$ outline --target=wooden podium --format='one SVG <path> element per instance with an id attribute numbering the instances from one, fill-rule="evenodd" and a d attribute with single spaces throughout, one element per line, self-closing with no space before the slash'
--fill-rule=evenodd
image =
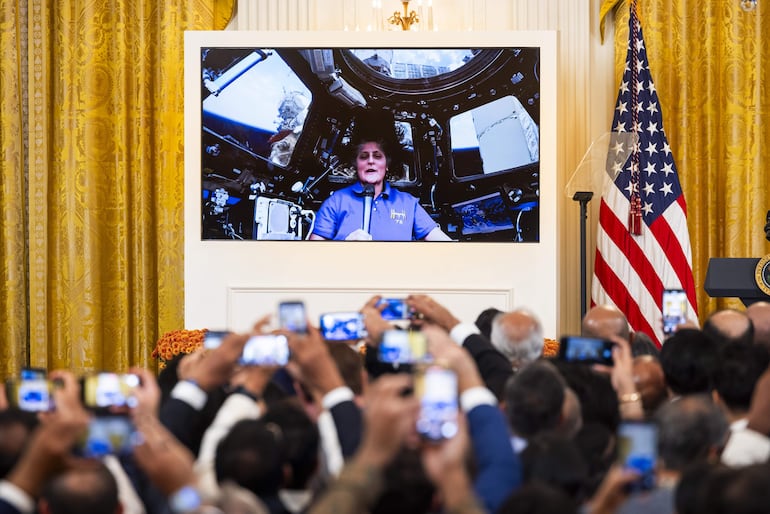
<path id="1" fill-rule="evenodd" d="M 715 298 L 728 297 L 739 297 L 745 306 L 758 301 L 770 301 L 770 296 L 761 289 L 757 283 L 756 270 L 760 258 L 710 258 L 704 288 L 708 295 Z"/>

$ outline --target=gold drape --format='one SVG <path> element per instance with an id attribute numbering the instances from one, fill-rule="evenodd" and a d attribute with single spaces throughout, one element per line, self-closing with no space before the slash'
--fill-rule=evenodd
<path id="1" fill-rule="evenodd" d="M 25 223 L 26 200 L 24 173 L 26 158 L 24 146 L 25 120 L 23 108 L 25 94 L 22 86 L 25 66 L 22 41 L 24 37 L 23 23 L 26 13 L 15 2 L 2 0 L 0 4 L 0 93 L 0 148 L 2 152 L 0 163 L 0 264 L 2 272 L 0 276 L 0 346 L 0 368 L 4 371 L 14 370 L 27 359 L 27 271 Z"/>
<path id="2" fill-rule="evenodd" d="M 770 13 L 761 7 L 744 13 L 738 0 L 714 2 L 689 2 L 681 0 L 638 0 L 638 7 L 651 69 L 660 101 L 665 130 L 676 162 L 688 209 L 688 223 L 693 253 L 693 272 L 698 291 L 699 314 L 701 318 L 718 308 L 742 306 L 738 300 L 719 300 L 708 297 L 703 288 L 709 257 L 760 257 L 770 252 L 763 230 L 766 212 L 770 207 L 770 145 L 770 97 L 766 87 L 770 80 Z M 628 1 L 606 0 L 605 6 L 617 4 L 615 26 L 616 69 L 620 78 L 628 41 Z"/>
<path id="3" fill-rule="evenodd" d="M 13 373 L 28 359 L 32 365 L 50 368 L 67 367 L 79 373 L 97 369 L 122 370 L 131 365 L 152 366 L 150 354 L 160 333 L 183 326 L 183 66 L 184 30 L 222 30 L 232 15 L 234 0 L 26 0 L 0 0 L 0 45 L 2 100 L 2 183 L 0 189 L 0 226 L 3 272 L 0 299 L 3 331 L 0 359 L 4 374 Z M 28 141 L 28 158 L 24 155 L 23 142 Z"/>

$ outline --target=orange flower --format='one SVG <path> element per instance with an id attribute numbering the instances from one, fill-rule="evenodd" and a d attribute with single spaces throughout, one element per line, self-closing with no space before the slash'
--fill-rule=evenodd
<path id="1" fill-rule="evenodd" d="M 165 368 L 165 362 L 182 353 L 187 354 L 191 353 L 202 346 L 207 329 L 199 329 L 191 330 L 179 329 L 167 332 L 161 336 L 152 352 L 152 357 L 159 360 L 159 369 Z"/>
<path id="2" fill-rule="evenodd" d="M 559 350 L 559 343 L 557 340 L 545 338 L 542 354 L 545 357 L 554 357 L 558 356 Z"/>

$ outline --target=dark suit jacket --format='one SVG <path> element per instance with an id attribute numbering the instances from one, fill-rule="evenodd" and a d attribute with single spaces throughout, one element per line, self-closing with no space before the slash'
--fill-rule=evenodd
<path id="1" fill-rule="evenodd" d="M 345 460 L 354 455 L 361 441 L 363 426 L 362 414 L 359 408 L 352 400 L 340 402 L 329 411 L 334 421 L 339 441 L 342 454 Z"/>
<path id="2" fill-rule="evenodd" d="M 489 339 L 480 334 L 471 334 L 463 341 L 463 346 L 470 353 L 476 364 L 481 376 L 485 383 L 486 387 L 492 391 L 500 402 L 503 397 L 503 393 L 505 384 L 509 378 L 514 374 L 509 360 L 493 346 Z"/>
<path id="3" fill-rule="evenodd" d="M 20 514 L 20 511 L 12 505 L 0 497 L 0 514 Z"/>
<path id="4" fill-rule="evenodd" d="M 499 507 L 514 490 L 522 484 L 522 472 L 520 462 L 512 447 L 505 418 L 502 413 L 497 407 L 489 405 L 479 405 L 468 412 L 467 416 L 469 429 L 478 471 L 473 485 L 477 495 L 486 508 L 487 512 L 496 512 Z"/>

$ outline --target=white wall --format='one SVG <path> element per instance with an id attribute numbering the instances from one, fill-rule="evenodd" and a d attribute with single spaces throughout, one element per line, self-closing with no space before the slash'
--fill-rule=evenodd
<path id="1" fill-rule="evenodd" d="M 332 243 L 297 244 L 276 242 L 199 242 L 199 218 L 188 218 L 186 265 L 186 324 L 187 328 L 213 327 L 246 328 L 256 315 L 274 311 L 278 299 L 300 297 L 307 300 L 311 316 L 360 304 L 372 292 L 397 295 L 417 290 L 433 294 L 469 321 L 484 308 L 492 306 L 504 309 L 523 304 L 534 308 L 543 319 L 548 338 L 579 330 L 580 304 L 579 206 L 561 191 L 590 144 L 609 129 L 617 86 L 614 81 L 611 21 L 607 24 L 606 44 L 599 43 L 598 16 L 600 0 L 433 0 L 436 44 L 448 37 L 447 30 L 472 31 L 475 38 L 491 37 L 488 31 L 557 31 L 558 47 L 556 69 L 559 79 L 548 115 L 554 117 L 555 146 L 542 154 L 553 174 L 543 173 L 545 206 L 540 230 L 547 240 L 549 231 L 554 237 L 541 243 L 544 252 L 522 244 L 420 244 L 404 247 L 397 243 L 373 243 L 340 247 Z M 370 0 L 238 0 L 238 14 L 229 27 L 233 31 L 260 30 L 342 30 L 348 25 L 349 36 L 371 41 L 385 37 L 390 44 L 418 34 L 365 32 L 373 19 Z M 598 199 L 592 202 L 588 222 L 588 270 L 592 269 Z M 383 12 L 400 10 L 400 1 L 383 0 Z M 392 270 L 402 262 L 412 263 L 405 273 L 395 274 Z M 187 197 L 198 199 L 199 189 L 188 183 Z M 195 153 L 186 158 L 186 169 L 195 169 Z M 548 204 L 546 193 L 552 194 L 553 204 Z M 266 262 L 271 272 L 264 272 Z"/>

